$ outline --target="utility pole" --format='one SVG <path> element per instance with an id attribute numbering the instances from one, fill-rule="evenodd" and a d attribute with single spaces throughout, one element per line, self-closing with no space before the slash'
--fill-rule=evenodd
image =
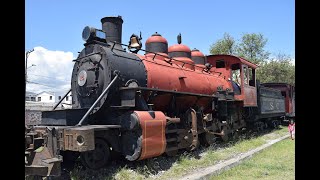
<path id="1" fill-rule="evenodd" d="M 28 58 L 29 54 L 35 50 L 33 49 L 26 52 L 26 58 L 25 73 L 25 95 L 26 97 L 26 92 L 27 92 L 26 88 L 27 82 L 27 72 Z"/>

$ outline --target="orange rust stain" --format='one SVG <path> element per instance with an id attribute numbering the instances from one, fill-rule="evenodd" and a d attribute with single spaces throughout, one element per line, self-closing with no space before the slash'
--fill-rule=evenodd
<path id="1" fill-rule="evenodd" d="M 151 117 L 149 113 L 144 111 L 135 111 L 139 118 L 142 131 L 143 138 L 142 141 L 142 152 L 140 157 L 139 160 L 158 156 L 164 153 L 166 147 L 165 130 L 166 123 L 166 119 L 165 115 L 161 112 L 159 111 L 155 111 L 155 118 Z"/>

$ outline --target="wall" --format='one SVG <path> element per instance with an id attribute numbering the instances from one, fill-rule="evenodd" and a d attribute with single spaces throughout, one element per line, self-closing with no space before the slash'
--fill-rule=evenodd
<path id="1" fill-rule="evenodd" d="M 25 108 L 26 110 L 30 110 L 43 111 L 50 110 L 54 107 L 55 103 L 50 103 L 34 102 L 28 101 L 26 102 L 25 103 Z"/>
<path id="2" fill-rule="evenodd" d="M 41 111 L 35 110 L 26 110 L 25 113 L 25 124 L 28 125 L 33 125 L 40 124 L 41 120 Z"/>
<path id="3" fill-rule="evenodd" d="M 41 97 L 41 101 L 39 102 L 49 102 L 54 103 L 55 101 L 55 96 L 51 94 L 45 92 L 43 93 L 42 93 L 36 96 L 36 100 L 38 103 L 38 97 Z M 52 98 L 50 101 L 50 96 L 52 96 Z"/>
<path id="4" fill-rule="evenodd" d="M 41 112 L 44 111 L 50 111 L 55 105 L 55 103 L 50 103 L 32 102 L 26 102 L 25 105 L 25 124 L 32 125 L 40 124 L 41 120 Z M 56 109 L 56 110 L 63 109 L 70 109 L 71 107 L 72 106 L 62 105 L 65 107 L 61 107 L 61 103 Z"/>

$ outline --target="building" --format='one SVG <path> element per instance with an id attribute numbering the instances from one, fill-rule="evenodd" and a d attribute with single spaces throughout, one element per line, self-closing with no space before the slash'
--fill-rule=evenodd
<path id="1" fill-rule="evenodd" d="M 71 91 L 63 100 L 59 106 L 60 108 L 60 105 L 62 109 L 63 107 L 66 108 L 71 108 L 72 100 L 72 96 Z M 57 102 L 59 102 L 63 96 L 58 96 Z"/>
<path id="2" fill-rule="evenodd" d="M 33 111 L 37 112 L 50 110 L 54 107 L 55 103 L 55 94 L 51 92 L 44 91 L 42 92 L 37 94 L 32 92 L 26 92 L 26 98 L 25 107 L 26 113 L 27 113 L 31 113 L 28 111 Z M 26 114 L 26 118 L 27 118 L 27 114 Z M 32 116 L 34 116 L 33 114 Z M 30 117 L 29 118 L 30 120 Z"/>
<path id="3" fill-rule="evenodd" d="M 52 92 L 44 91 L 36 95 L 36 102 L 52 103 L 55 103 L 55 94 Z"/>
<path id="4" fill-rule="evenodd" d="M 32 92 L 28 92 L 26 93 L 26 97 L 25 110 L 28 111 L 45 111 L 52 110 L 53 107 L 60 101 L 63 96 L 64 95 L 55 96 L 55 93 L 47 91 L 43 91 L 43 92 L 37 94 Z M 68 109 L 72 108 L 72 96 L 70 92 L 64 99 L 56 108 L 56 110 L 61 109 Z"/>
<path id="5" fill-rule="evenodd" d="M 38 94 L 31 92 L 26 91 L 28 92 L 26 92 L 25 101 L 31 101 L 35 102 L 36 100 L 36 95 Z"/>

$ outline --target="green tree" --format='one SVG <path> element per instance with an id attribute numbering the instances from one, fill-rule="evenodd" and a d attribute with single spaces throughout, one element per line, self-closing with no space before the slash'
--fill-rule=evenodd
<path id="1" fill-rule="evenodd" d="M 224 35 L 222 39 L 220 39 L 215 43 L 211 45 L 210 49 L 210 53 L 213 54 L 223 54 L 234 55 L 236 47 L 236 43 L 233 37 L 228 34 L 229 33 L 224 33 Z"/>
<path id="2" fill-rule="evenodd" d="M 278 53 L 275 57 L 269 61 L 267 61 L 263 62 L 257 70 L 257 79 L 259 79 L 261 83 L 274 82 L 279 82 L 288 83 L 292 85 L 295 85 L 295 65 L 291 62 L 293 61 L 291 57 L 287 55 L 282 53 Z"/>
<path id="3" fill-rule="evenodd" d="M 240 44 L 239 44 L 237 49 L 237 53 L 239 56 L 244 58 L 256 64 L 259 64 L 265 61 L 269 58 L 270 53 L 265 50 L 264 49 L 267 42 L 267 40 L 262 34 L 258 33 L 259 34 L 253 33 L 251 34 L 245 34 L 242 36 Z"/>
<path id="4" fill-rule="evenodd" d="M 270 53 L 264 49 L 267 43 L 267 39 L 263 35 L 259 33 L 245 34 L 241 37 L 240 43 L 236 43 L 233 37 L 226 33 L 225 33 L 223 38 L 216 41 L 210 48 L 210 54 L 227 54 L 232 55 L 239 56 L 254 63 L 259 65 L 256 76 L 260 81 L 261 83 L 272 82 L 281 82 L 288 83 L 294 85 L 295 83 L 295 66 L 292 62 L 292 58 L 286 54 L 280 53 L 276 54 L 275 57 L 269 60 Z"/>

